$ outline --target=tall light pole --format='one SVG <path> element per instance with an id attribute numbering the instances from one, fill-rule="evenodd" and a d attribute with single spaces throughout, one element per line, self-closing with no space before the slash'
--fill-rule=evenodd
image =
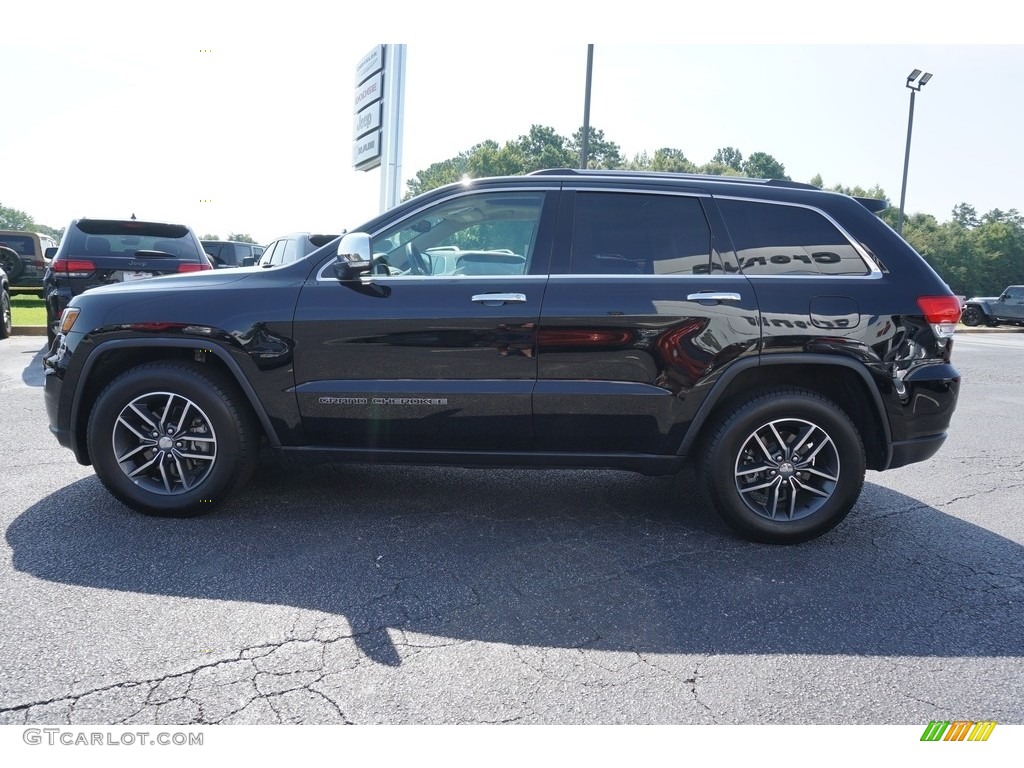
<path id="1" fill-rule="evenodd" d="M 931 79 L 933 75 L 915 68 L 907 78 L 906 87 L 911 90 L 905 158 L 901 190 L 900 207 L 896 232 L 902 234 L 903 221 L 911 142 L 915 98 L 916 94 Z"/>
<path id="2" fill-rule="evenodd" d="M 586 169 L 588 164 L 589 136 L 589 126 L 593 55 L 593 44 L 588 44 L 585 90 L 584 119 L 582 133 L 580 165 L 580 169 Z"/>

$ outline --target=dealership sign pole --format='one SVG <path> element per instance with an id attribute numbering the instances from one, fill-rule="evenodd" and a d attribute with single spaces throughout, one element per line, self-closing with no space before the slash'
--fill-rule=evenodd
<path id="1" fill-rule="evenodd" d="M 359 60 L 356 69 L 354 101 L 353 168 L 368 171 L 381 166 L 381 186 L 380 209 L 382 213 L 398 204 L 400 198 L 404 109 L 404 93 L 406 45 L 389 44 L 376 46 Z"/>

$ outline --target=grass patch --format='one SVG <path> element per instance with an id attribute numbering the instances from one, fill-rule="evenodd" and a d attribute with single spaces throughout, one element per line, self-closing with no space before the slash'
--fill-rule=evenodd
<path id="1" fill-rule="evenodd" d="M 11 294 L 12 323 L 14 327 L 35 326 L 46 326 L 46 312 L 43 300 L 32 294 Z"/>

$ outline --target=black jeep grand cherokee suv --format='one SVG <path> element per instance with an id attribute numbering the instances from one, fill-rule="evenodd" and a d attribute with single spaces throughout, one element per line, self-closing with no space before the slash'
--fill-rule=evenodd
<path id="1" fill-rule="evenodd" d="M 298 460 L 446 463 L 470 466 L 606 467 L 669 475 L 691 460 L 717 511 L 739 532 L 757 541 L 798 542 L 820 535 L 840 522 L 858 499 L 866 469 L 883 470 L 929 459 L 944 442 L 960 384 L 949 357 L 960 303 L 921 257 L 873 212 L 879 204 L 792 183 L 685 175 L 549 170 L 522 177 L 483 179 L 438 189 L 406 202 L 301 260 L 278 267 L 211 272 L 96 288 L 71 300 L 44 365 L 50 430 L 123 502 L 148 515 L 189 515 L 207 510 L 250 477 L 261 441 Z"/>

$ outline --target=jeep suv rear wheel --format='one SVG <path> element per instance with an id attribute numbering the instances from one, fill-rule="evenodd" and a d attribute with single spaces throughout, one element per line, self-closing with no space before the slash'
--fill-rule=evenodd
<path id="1" fill-rule="evenodd" d="M 251 476 L 258 450 L 258 431 L 250 409 L 232 384 L 197 364 L 163 362 L 137 366 L 112 381 L 98 397 L 88 423 L 88 446 L 96 472 L 109 491 L 127 505 L 144 514 L 159 516 L 193 516 L 210 510 L 224 496 Z"/>
<path id="2" fill-rule="evenodd" d="M 986 321 L 985 315 L 979 307 L 975 306 L 968 306 L 963 312 L 961 319 L 961 322 L 965 325 L 971 327 L 976 327 Z"/>
<path id="3" fill-rule="evenodd" d="M 865 474 L 865 458 L 861 438 L 855 426 L 835 403 L 810 391 L 790 389 L 764 392 L 727 413 L 712 430 L 702 472 L 711 500 L 719 514 L 729 525 L 750 539 L 770 543 L 795 543 L 815 538 L 833 528 L 846 516 L 859 496 Z"/>

